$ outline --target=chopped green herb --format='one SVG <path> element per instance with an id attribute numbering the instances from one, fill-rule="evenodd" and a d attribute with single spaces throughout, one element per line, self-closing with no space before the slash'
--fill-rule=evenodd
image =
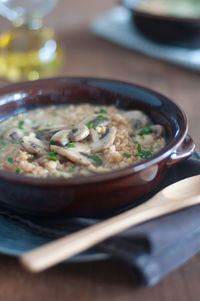
<path id="1" fill-rule="evenodd" d="M 50 144 L 54 144 L 54 140 L 52 139 L 50 139 Z"/>
<path id="2" fill-rule="evenodd" d="M 29 132 L 25 131 L 24 130 L 24 135 L 28 136 L 29 134 Z"/>
<path id="3" fill-rule="evenodd" d="M 74 172 L 75 171 L 75 167 L 71 167 L 69 170 L 69 172 Z"/>
<path id="4" fill-rule="evenodd" d="M 76 125 L 74 124 L 70 125 L 73 127 Z"/>
<path id="5" fill-rule="evenodd" d="M 93 112 L 96 114 L 107 114 L 107 111 L 105 109 L 101 109 L 98 111 Z"/>
<path id="6" fill-rule="evenodd" d="M 45 130 L 46 129 L 42 129 L 38 130 L 38 132 L 44 132 Z"/>
<path id="7" fill-rule="evenodd" d="M 137 148 L 138 152 L 142 151 L 141 144 L 140 146 L 139 142 Z"/>
<path id="8" fill-rule="evenodd" d="M 138 134 L 141 136 L 151 134 L 153 132 L 152 128 L 148 127 L 145 128 L 141 130 L 140 130 Z"/>
<path id="9" fill-rule="evenodd" d="M 125 153 L 123 153 L 123 156 L 127 158 L 130 158 L 131 156 L 131 154 Z"/>
<path id="10" fill-rule="evenodd" d="M 18 174 L 21 173 L 21 169 L 18 167 L 16 170 L 17 175 Z"/>
<path id="11" fill-rule="evenodd" d="M 53 150 L 49 152 L 48 155 L 48 159 L 55 161 L 59 160 L 58 159 L 58 158 L 55 152 Z"/>
<path id="12" fill-rule="evenodd" d="M 7 160 L 9 163 L 13 163 L 14 161 L 12 157 L 8 157 Z"/>
<path id="13" fill-rule="evenodd" d="M 71 142 L 69 142 L 66 147 L 67 148 L 75 148 L 75 143 Z"/>
<path id="14" fill-rule="evenodd" d="M 25 129 L 23 127 L 24 123 L 23 119 L 22 121 L 21 119 L 18 123 L 18 128 L 22 130 Z"/>
<path id="15" fill-rule="evenodd" d="M 103 163 L 101 159 L 97 156 L 93 155 L 89 155 L 88 157 L 93 160 L 96 161 L 97 165 L 97 166 L 101 166 Z"/>
<path id="16" fill-rule="evenodd" d="M 19 144 L 19 142 L 17 141 L 12 141 L 12 144 Z"/>
<path id="17" fill-rule="evenodd" d="M 102 115 L 98 115 L 97 118 L 99 120 L 103 120 L 101 121 L 106 120 L 108 119 L 108 118 Z"/>
<path id="18" fill-rule="evenodd" d="M 152 152 L 154 152 L 154 147 L 152 146 L 151 145 L 149 150 Z"/>
<path id="19" fill-rule="evenodd" d="M 93 123 L 91 122 L 85 125 L 89 128 L 87 129 L 89 129 L 93 128 Z"/>
<path id="20" fill-rule="evenodd" d="M 148 150 L 142 150 L 142 148 L 140 144 L 138 142 L 137 151 L 138 149 L 138 154 L 134 155 L 135 157 L 139 157 L 138 156 L 142 158 L 143 159 L 147 159 L 153 156 L 154 152 L 153 147 L 149 147 L 151 148 Z"/>
<path id="21" fill-rule="evenodd" d="M 142 150 L 138 155 L 139 156 L 143 159 L 147 159 L 151 157 L 152 157 L 153 153 L 150 151 L 146 151 Z"/>

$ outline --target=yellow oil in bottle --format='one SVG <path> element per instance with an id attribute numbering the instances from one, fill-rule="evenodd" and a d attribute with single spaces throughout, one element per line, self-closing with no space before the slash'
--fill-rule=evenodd
<path id="1" fill-rule="evenodd" d="M 22 26 L 18 27 L 14 27 L 9 31 L 0 35 L 0 77 L 1 77 L 13 82 L 24 80 L 35 80 L 44 77 L 48 77 L 56 74 L 61 66 L 62 56 L 62 52 L 57 43 L 53 30 L 45 27 L 42 27 L 36 30 L 32 30 L 27 26 Z"/>

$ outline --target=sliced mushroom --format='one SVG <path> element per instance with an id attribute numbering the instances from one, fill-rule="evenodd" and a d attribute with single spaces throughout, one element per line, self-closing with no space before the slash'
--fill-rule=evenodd
<path id="1" fill-rule="evenodd" d="M 133 111 L 129 111 L 125 113 L 126 117 L 130 118 L 132 122 L 133 129 L 136 130 L 137 130 L 146 126 L 149 124 L 149 120 L 147 116 L 141 111 L 137 110 L 131 110 Z"/>
<path id="2" fill-rule="evenodd" d="M 151 130 L 152 128 L 152 133 L 154 134 L 156 138 L 159 138 L 164 135 L 164 127 L 161 125 L 158 124 L 150 126 Z"/>
<path id="3" fill-rule="evenodd" d="M 61 130 L 55 133 L 51 138 L 54 142 L 59 144 L 63 146 L 65 146 L 69 141 L 69 137 L 68 137 L 71 131 L 71 129 L 64 129 L 66 130 Z"/>
<path id="4" fill-rule="evenodd" d="M 86 125 L 82 124 L 77 124 L 79 125 L 74 126 L 72 130 L 71 130 L 69 134 L 69 138 L 70 140 L 75 142 L 80 141 L 86 138 L 89 134 L 90 133 L 88 127 Z"/>
<path id="5" fill-rule="evenodd" d="M 4 133 L 3 138 L 10 141 L 15 141 L 22 137 L 24 135 L 23 130 L 21 130 L 17 128 L 12 128 L 10 129 Z"/>
<path id="6" fill-rule="evenodd" d="M 100 138 L 97 132 L 93 129 L 90 129 L 91 137 L 93 142 L 90 145 L 92 151 L 100 151 L 105 149 L 111 146 L 113 143 L 115 139 L 116 134 L 116 130 L 114 127 L 108 128 L 110 127 L 106 128 L 106 131 Z"/>
<path id="7" fill-rule="evenodd" d="M 42 165 L 47 162 L 49 161 L 48 156 L 48 154 L 45 154 L 36 159 L 34 157 L 33 161 L 38 163 Z"/>
<path id="8" fill-rule="evenodd" d="M 93 161 L 90 157 L 89 159 L 89 154 L 91 150 L 89 146 L 85 144 L 79 143 L 77 142 L 73 148 L 64 147 L 60 147 L 55 145 L 51 145 L 51 149 L 57 153 L 63 156 L 76 163 L 83 165 L 88 165 L 94 162 Z"/>
<path id="9" fill-rule="evenodd" d="M 42 128 L 37 131 L 36 136 L 38 139 L 45 140 L 49 140 L 53 135 L 62 130 L 67 128 L 67 126 L 65 125 L 61 125 L 59 126 L 55 126 L 47 128 Z"/>
<path id="10" fill-rule="evenodd" d="M 142 136 L 141 137 L 143 140 L 145 136 L 153 135 L 156 138 L 161 138 L 159 137 L 163 136 L 164 132 L 164 127 L 162 125 L 156 124 L 155 125 L 149 126 L 147 127 L 136 131 L 136 135 Z"/>
<path id="11" fill-rule="evenodd" d="M 34 154 L 42 155 L 46 153 L 47 149 L 47 145 L 45 143 L 38 139 L 33 137 L 27 136 L 23 136 L 21 140 L 21 144 L 25 149 L 26 150 L 31 153 Z"/>
<path id="12" fill-rule="evenodd" d="M 106 116 L 99 114 L 101 115 L 92 115 L 88 117 L 81 122 L 81 124 L 85 124 L 86 125 L 91 124 L 93 128 L 96 128 L 98 126 L 106 126 L 110 123 L 110 119 L 108 117 L 104 117 Z"/>
<path id="13" fill-rule="evenodd" d="M 154 138 L 152 134 L 147 134 L 149 135 L 142 135 L 144 136 L 138 135 L 135 136 L 135 141 L 137 141 L 140 145 L 144 145 L 144 146 L 148 145 L 152 145 L 154 141 Z"/>

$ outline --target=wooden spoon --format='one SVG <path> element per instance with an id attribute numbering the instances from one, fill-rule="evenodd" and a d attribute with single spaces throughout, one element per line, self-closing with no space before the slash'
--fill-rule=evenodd
<path id="1" fill-rule="evenodd" d="M 29 270 L 33 272 L 39 272 L 81 252 L 126 229 L 130 227 L 157 217 L 188 207 L 195 205 L 200 203 L 200 175 L 191 177 L 178 182 L 167 187 L 158 193 L 148 201 L 137 207 L 99 223 L 82 230 L 75 233 L 54 241 L 23 254 L 20 258 L 20 262 Z"/>

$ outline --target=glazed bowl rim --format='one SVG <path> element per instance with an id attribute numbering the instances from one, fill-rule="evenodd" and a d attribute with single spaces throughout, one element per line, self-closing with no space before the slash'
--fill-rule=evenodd
<path id="1" fill-rule="evenodd" d="M 156 14 L 148 12 L 137 10 L 137 8 L 128 4 L 127 1 L 128 0 L 119 0 L 122 5 L 126 8 L 130 10 L 135 14 L 139 16 L 146 17 L 146 18 L 150 18 L 158 20 L 169 21 L 169 22 L 186 23 L 191 24 L 200 22 L 200 16 L 199 18 L 191 17 L 180 17 L 164 15 Z"/>
<path id="2" fill-rule="evenodd" d="M 102 82 L 101 81 L 119 84 L 122 84 L 140 89 L 149 93 L 161 99 L 170 103 L 179 111 L 184 122 L 183 126 L 176 137 L 172 137 L 165 147 L 157 153 L 152 157 L 141 162 L 127 167 L 108 172 L 93 175 L 85 176 L 77 176 L 70 178 L 65 178 L 61 177 L 55 178 L 49 178 L 35 177 L 25 176 L 2 170 L 0 170 L 0 180 L 5 180 L 10 182 L 14 182 L 20 184 L 24 184 L 32 186 L 64 186 L 68 187 L 73 186 L 77 186 L 83 184 L 87 184 L 99 182 L 103 182 L 116 179 L 118 178 L 122 178 L 131 174 L 139 172 L 145 169 L 157 164 L 161 161 L 170 157 L 178 148 L 182 144 L 185 139 L 187 135 L 188 129 L 188 124 L 186 115 L 179 105 L 178 105 L 167 97 L 158 92 L 140 85 L 120 80 L 111 79 L 100 77 L 74 76 L 65 76 L 63 77 L 56 77 L 41 79 L 34 81 L 29 81 L 12 84 L 5 86 L 0 88 L 0 96 L 4 95 L 5 93 L 9 93 L 9 89 L 13 89 L 10 91 L 13 93 L 15 89 L 22 89 L 28 87 L 32 84 L 34 85 L 41 82 L 63 82 L 67 80 L 75 80 L 77 84 L 83 81 L 88 81 L 93 80 L 98 82 Z"/>

